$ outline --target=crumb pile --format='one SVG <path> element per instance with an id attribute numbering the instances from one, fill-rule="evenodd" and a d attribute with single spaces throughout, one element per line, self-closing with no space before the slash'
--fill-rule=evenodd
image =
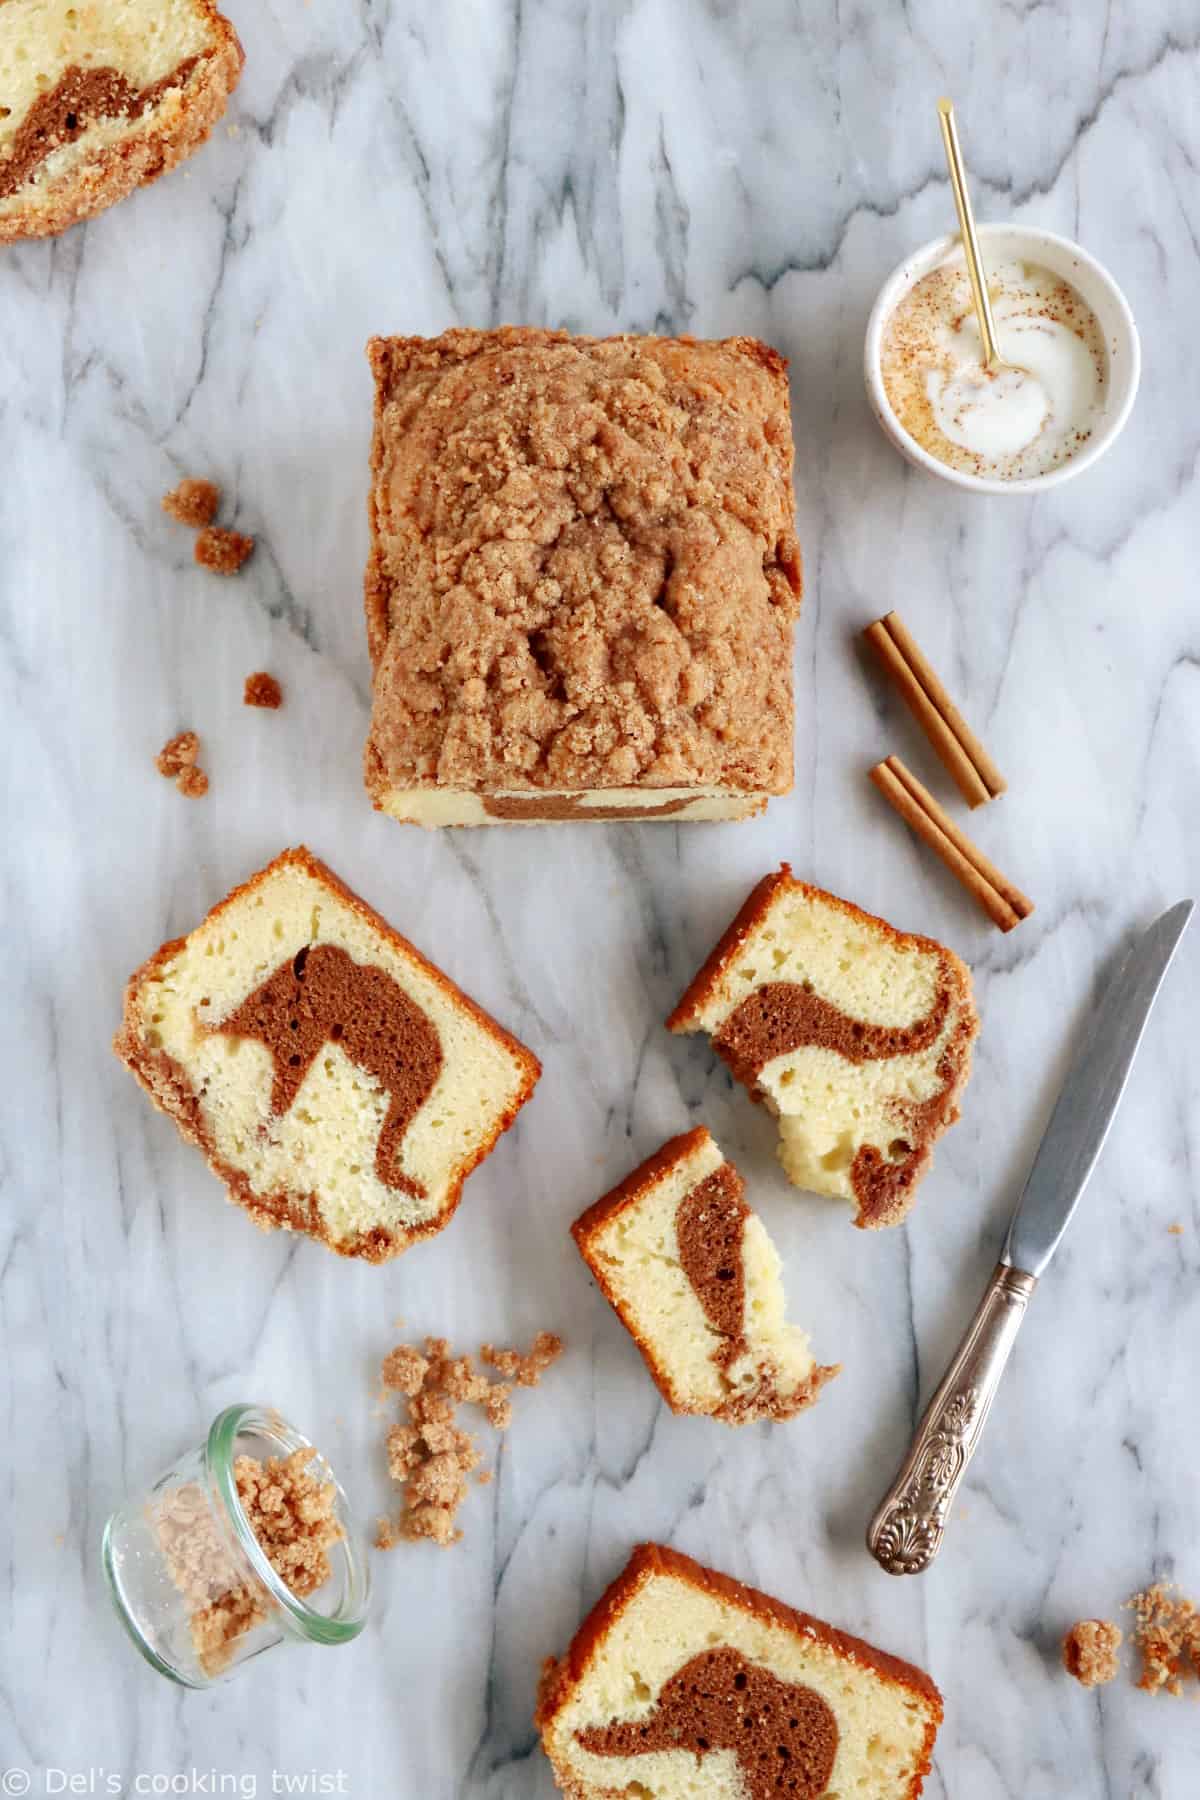
<path id="1" fill-rule="evenodd" d="M 457 1407 L 466 1404 L 482 1407 L 490 1424 L 502 1432 L 512 1423 L 512 1386 L 534 1387 L 562 1351 L 561 1339 L 549 1332 L 539 1332 L 527 1353 L 483 1344 L 478 1359 L 503 1377 L 495 1382 L 467 1356 L 453 1356 L 445 1338 L 426 1338 L 424 1352 L 411 1345 L 398 1345 L 384 1360 L 381 1373 L 384 1387 L 405 1396 L 407 1418 L 391 1427 L 386 1437 L 389 1474 L 403 1490 L 403 1507 L 398 1520 L 379 1519 L 376 1548 L 389 1549 L 402 1540 L 427 1539 L 445 1548 L 463 1536 L 454 1519 L 468 1491 L 467 1478 L 483 1460 L 473 1436 L 456 1425 Z M 491 1480 L 490 1473 L 480 1470 L 479 1482 Z"/>
<path id="2" fill-rule="evenodd" d="M 278 709 L 283 703 L 283 693 L 282 688 L 276 677 L 265 671 L 258 671 L 246 676 L 244 692 L 244 704 L 248 706 L 269 709 Z"/>
<path id="3" fill-rule="evenodd" d="M 210 524 L 199 532 L 195 541 L 194 558 L 197 563 L 211 572 L 227 576 L 235 575 L 254 550 L 256 540 L 251 536 Z"/>
<path id="4" fill-rule="evenodd" d="M 200 744 L 199 735 L 190 729 L 177 734 L 166 742 L 156 758 L 157 771 L 166 778 L 174 780 L 180 791 L 188 797 L 199 797 L 207 792 L 209 783 L 207 774 L 197 763 Z"/>
<path id="5" fill-rule="evenodd" d="M 208 792 L 209 778 L 203 769 L 193 766 L 182 771 L 177 779 L 178 790 L 187 797 L 202 797 Z"/>
<path id="6" fill-rule="evenodd" d="M 238 1639 L 266 1621 L 271 1603 L 264 1589 L 241 1578 L 215 1522 L 209 1501 L 198 1483 L 186 1483 L 167 1492 L 155 1515 L 155 1529 L 171 1580 L 189 1605 L 191 1635 L 201 1667 L 208 1676 L 218 1675 L 231 1661 Z M 303 1447 L 282 1458 L 237 1457 L 233 1466 L 237 1490 L 248 1522 L 273 1569 L 297 1597 L 303 1598 L 320 1588 L 331 1574 L 327 1548 L 343 1535 L 335 1515 L 335 1488 L 312 1473 L 313 1450 Z"/>
<path id="7" fill-rule="evenodd" d="M 195 478 L 183 478 L 175 489 L 163 496 L 161 503 L 163 510 L 180 523 L 196 529 L 210 525 L 215 518 L 219 503 L 220 491 L 216 484 L 207 480 Z"/>
<path id="8" fill-rule="evenodd" d="M 214 524 L 220 502 L 220 489 L 214 482 L 197 478 L 183 478 L 174 490 L 162 496 L 162 508 L 172 518 L 197 531 L 193 556 L 198 565 L 221 575 L 234 575 L 255 549 L 255 538 Z"/>
<path id="9" fill-rule="evenodd" d="M 1165 1691 L 1176 1698 L 1182 1694 L 1185 1678 L 1200 1678 L 1200 1617 L 1192 1600 L 1177 1596 L 1171 1584 L 1155 1583 L 1127 1602 L 1135 1617 L 1133 1641 L 1143 1660 L 1137 1686 L 1151 1692 Z"/>
<path id="10" fill-rule="evenodd" d="M 1063 1639 L 1062 1652 L 1064 1667 L 1084 1687 L 1092 1687 L 1113 1681 L 1119 1671 L 1118 1651 L 1124 1636 L 1118 1626 L 1108 1620 L 1083 1620 L 1073 1626 Z"/>

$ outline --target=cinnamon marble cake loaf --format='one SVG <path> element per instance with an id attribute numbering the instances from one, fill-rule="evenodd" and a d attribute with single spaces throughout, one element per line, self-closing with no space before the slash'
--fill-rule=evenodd
<path id="1" fill-rule="evenodd" d="M 817 1366 L 806 1333 L 786 1321 L 779 1258 L 762 1223 L 746 1202 L 743 1180 L 702 1126 L 671 1140 L 573 1223 L 572 1233 L 599 1286 L 634 1339 L 667 1404 L 676 1412 L 708 1414 L 734 1425 L 761 1418 L 785 1419 L 811 1405 L 839 1368 Z"/>
<path id="2" fill-rule="evenodd" d="M 209 0 L 0 0 L 0 243 L 57 233 L 109 206 L 176 165 L 206 140 L 240 77 L 244 54 L 232 25 Z"/>
<path id="3" fill-rule="evenodd" d="M 231 1194 L 260 1226 L 304 1231 L 341 1254 L 381 1262 L 445 1226 L 458 1203 L 464 1178 L 486 1156 L 528 1098 L 541 1071 L 538 1061 L 302 847 L 286 852 L 220 903 L 188 937 L 165 944 L 131 978 L 115 1049 L 157 1104 L 202 1151 Z"/>
<path id="4" fill-rule="evenodd" d="M 787 864 L 758 884 L 667 1022 L 675 1032 L 704 1031 L 738 1079 L 780 1119 L 780 1160 L 794 1185 L 853 1202 L 859 1227 L 893 1226 L 905 1216 L 930 1162 L 933 1144 L 957 1118 L 978 1026 L 969 971 L 951 951 L 929 938 L 905 934 L 852 904 L 793 878 Z"/>
<path id="5" fill-rule="evenodd" d="M 560 1789 L 571 1800 L 780 1800 L 919 1800 L 943 1711 L 940 1693 L 928 1676 L 915 1667 L 666 1548 L 645 1543 L 582 1624 L 565 1656 L 544 1668 L 535 1720 Z"/>
<path id="6" fill-rule="evenodd" d="M 430 826 L 610 819 L 730 819 L 754 813 L 792 786 L 792 631 L 802 589 L 791 477 L 793 456 L 785 360 L 750 337 L 713 342 L 628 335 L 601 340 L 530 328 L 449 331 L 437 338 L 376 338 L 367 346 L 376 386 L 366 610 L 375 697 L 364 771 L 374 805 L 402 821 Z"/>

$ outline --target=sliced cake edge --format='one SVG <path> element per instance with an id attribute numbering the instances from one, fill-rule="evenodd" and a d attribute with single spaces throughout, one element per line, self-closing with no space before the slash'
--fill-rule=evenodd
<path id="1" fill-rule="evenodd" d="M 680 1035 L 706 1030 L 715 1041 L 716 1031 L 703 1023 L 703 1013 L 720 995 L 723 982 L 755 932 L 764 924 L 780 891 L 796 891 L 843 914 L 848 922 L 874 929 L 885 943 L 903 949 L 915 949 L 936 958 L 952 986 L 947 1005 L 956 1010 L 957 1020 L 950 1049 L 948 1075 L 923 1136 L 906 1166 L 904 1181 L 879 1206 L 867 1206 L 858 1195 L 855 1224 L 864 1229 L 900 1223 L 911 1207 L 916 1189 L 932 1160 L 933 1145 L 960 1116 L 959 1101 L 971 1074 L 973 1042 L 980 1029 L 969 969 L 949 947 L 926 935 L 902 931 L 888 921 L 824 889 L 796 879 L 786 862 L 755 885 L 666 1020 L 667 1028 Z M 783 1113 L 756 1077 L 739 1065 L 737 1059 L 714 1041 L 714 1047 L 755 1100 L 765 1103 L 781 1120 L 780 1158 L 795 1186 L 807 1187 L 789 1167 Z M 834 1189 L 816 1185 L 810 1191 L 832 1193 Z"/>
<path id="2" fill-rule="evenodd" d="M 535 1712 L 535 1725 L 561 1791 L 571 1800 L 594 1800 L 599 1790 L 578 1779 L 554 1745 L 555 1723 L 593 1669 L 608 1636 L 640 1593 L 656 1579 L 672 1577 L 770 1626 L 810 1639 L 858 1667 L 907 1692 L 912 1711 L 925 1714 L 923 1742 L 909 1781 L 891 1800 L 918 1800 L 932 1765 L 932 1751 L 944 1713 L 942 1694 L 930 1676 L 911 1663 L 697 1561 L 681 1552 L 649 1541 L 636 1545 L 628 1562 L 580 1624 L 564 1654 L 548 1658 L 541 1668 Z M 693 1646 L 680 1645 L 681 1657 L 687 1657 Z"/>
<path id="3" fill-rule="evenodd" d="M 788 1419 L 813 1405 L 824 1386 L 840 1372 L 841 1364 L 820 1366 L 811 1349 L 807 1333 L 787 1321 L 778 1255 L 764 1225 L 744 1198 L 742 1178 L 706 1128 L 701 1125 L 670 1139 L 576 1219 L 570 1228 L 574 1241 L 604 1297 L 636 1345 L 649 1372 L 667 1405 L 676 1413 L 711 1416 L 733 1426 L 761 1418 Z M 727 1168 L 737 1182 L 743 1214 L 744 1348 L 732 1366 L 758 1353 L 754 1381 L 746 1386 L 730 1379 L 711 1404 L 704 1404 L 666 1363 L 662 1346 L 654 1342 L 647 1326 L 619 1290 L 603 1255 L 602 1234 L 623 1213 L 634 1211 L 662 1183 L 703 1158 L 707 1166 L 697 1169 L 695 1183 L 680 1192 L 679 1207 L 708 1175 Z M 775 1333 L 783 1342 L 759 1341 L 745 1322 L 752 1298 L 775 1301 Z M 802 1379 L 790 1381 L 785 1359 L 800 1347 L 809 1365 Z M 716 1348 L 722 1341 L 693 1285 L 693 1293 L 707 1333 Z"/>
<path id="4" fill-rule="evenodd" d="M 444 1228 L 458 1207 L 466 1178 L 487 1157 L 529 1099 L 542 1072 L 540 1060 L 303 845 L 286 850 L 224 896 L 187 935 L 163 943 L 126 982 L 122 1023 L 113 1039 L 113 1050 L 140 1083 L 156 1107 L 174 1120 L 182 1136 L 197 1147 L 230 1194 L 262 1229 L 300 1228 L 340 1254 L 380 1263 Z M 401 1242 L 389 1232 L 350 1248 L 335 1240 L 324 1227 L 319 1209 L 311 1196 L 290 1195 L 298 1216 L 282 1219 L 253 1188 L 246 1174 L 220 1155 L 202 1113 L 198 1097 L 183 1067 L 166 1052 L 146 1043 L 139 1012 L 142 988 L 187 947 L 190 936 L 253 894 L 278 870 L 296 867 L 329 891 L 371 930 L 378 933 L 407 958 L 511 1058 L 515 1080 L 514 1092 L 483 1139 L 456 1166 L 443 1203 L 432 1216 L 405 1228 Z"/>
<path id="5" fill-rule="evenodd" d="M 212 34 L 212 45 L 202 56 L 201 78 L 174 86 L 164 80 L 164 98 L 170 98 L 173 115 L 164 129 L 134 133 L 88 149 L 59 176 L 26 190 L 23 183 L 7 198 L 18 203 L 0 205 L 0 244 L 57 234 L 105 210 L 177 166 L 204 143 L 223 114 L 241 76 L 246 57 L 235 27 L 211 0 L 191 0 Z"/>

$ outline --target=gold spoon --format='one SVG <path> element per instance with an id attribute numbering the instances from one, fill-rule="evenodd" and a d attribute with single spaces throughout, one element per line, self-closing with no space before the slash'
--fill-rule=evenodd
<path id="1" fill-rule="evenodd" d="M 952 101 L 944 97 L 938 101 L 938 114 L 959 222 L 965 257 L 983 348 L 983 365 L 988 373 L 995 374 L 1004 366 L 998 348 L 986 278 L 970 201 Z"/>

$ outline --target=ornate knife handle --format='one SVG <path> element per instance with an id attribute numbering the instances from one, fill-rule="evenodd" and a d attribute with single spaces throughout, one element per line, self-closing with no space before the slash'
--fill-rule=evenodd
<path id="1" fill-rule="evenodd" d="M 981 1302 L 945 1376 L 921 1419 L 907 1458 L 873 1518 L 867 1534 L 868 1550 L 887 1572 L 897 1575 L 923 1572 L 940 1549 L 948 1513 L 979 1440 L 1037 1278 L 1001 1262 L 996 1269 Z"/>

